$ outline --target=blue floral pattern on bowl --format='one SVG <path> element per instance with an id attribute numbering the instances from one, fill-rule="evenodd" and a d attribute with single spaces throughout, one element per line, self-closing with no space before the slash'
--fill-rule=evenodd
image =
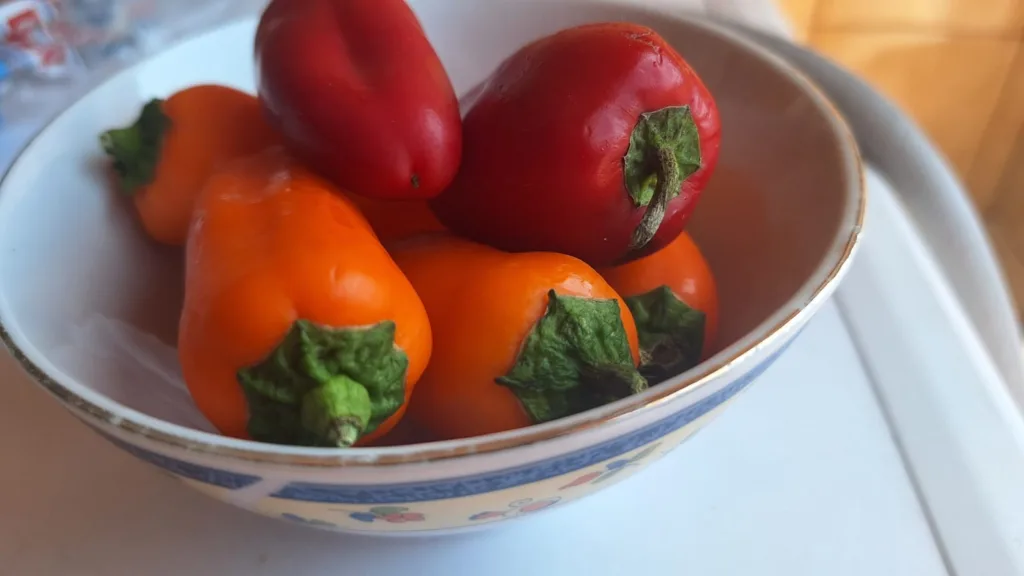
<path id="1" fill-rule="evenodd" d="M 288 484 L 270 496 L 274 498 L 331 504 L 397 504 L 423 502 L 465 497 L 508 489 L 564 475 L 622 455 L 651 443 L 685 426 L 721 405 L 745 388 L 768 368 L 788 348 L 789 342 L 745 375 L 716 392 L 676 413 L 625 436 L 557 457 L 512 468 L 459 478 L 407 483 L 388 486 L 374 485 L 350 485 L 298 482 Z"/>
<path id="2" fill-rule="evenodd" d="M 96 428 L 99 434 L 120 448 L 142 460 L 158 467 L 177 476 L 231 490 L 237 490 L 253 485 L 262 479 L 257 476 L 227 471 L 208 467 L 180 460 L 137 447 L 120 440 Z"/>
<path id="3" fill-rule="evenodd" d="M 529 498 L 511 502 L 505 510 L 497 511 L 487 511 L 475 514 L 469 517 L 469 521 L 474 522 L 485 521 L 510 518 L 541 511 L 551 507 L 557 504 L 561 501 L 561 497 L 551 497 L 546 499 L 536 500 Z"/>
<path id="4" fill-rule="evenodd" d="M 424 514 L 412 511 L 408 507 L 385 506 L 375 506 L 364 512 L 360 511 L 348 512 L 350 518 L 360 522 L 371 523 L 378 521 L 397 524 L 411 522 L 423 522 L 425 518 Z M 341 510 L 344 513 L 349 511 Z"/>
<path id="5" fill-rule="evenodd" d="M 650 445 L 640 452 L 627 459 L 618 459 L 607 463 L 603 469 L 597 470 L 577 477 L 567 484 L 560 487 L 559 490 L 564 490 L 580 486 L 598 484 L 607 481 L 616 476 L 621 472 L 637 465 L 643 461 L 660 447 L 660 443 L 655 443 Z"/>

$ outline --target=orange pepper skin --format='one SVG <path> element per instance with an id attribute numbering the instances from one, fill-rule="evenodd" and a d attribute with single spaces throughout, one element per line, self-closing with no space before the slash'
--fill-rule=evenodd
<path id="1" fill-rule="evenodd" d="M 266 121 L 258 100 L 250 94 L 221 85 L 197 85 L 179 91 L 165 100 L 154 100 L 145 108 L 138 122 L 130 127 L 106 132 L 103 137 L 104 146 L 114 159 L 115 169 L 121 176 L 123 193 L 131 195 L 140 221 L 147 234 L 160 243 L 176 246 L 185 244 L 195 199 L 211 173 L 227 160 L 254 154 L 278 143 L 279 138 Z"/>
<path id="2" fill-rule="evenodd" d="M 718 328 L 719 306 L 716 283 L 710 268 L 694 240 L 684 231 L 674 240 L 661 250 L 625 264 L 601 270 L 602 276 L 632 305 L 638 297 L 666 287 L 671 291 L 672 295 L 693 309 L 703 313 L 703 335 L 699 359 L 705 359 L 712 353 Z M 643 343 L 645 327 L 639 316 L 636 316 Z M 657 310 L 655 321 L 664 322 L 666 314 Z M 695 357 L 688 364 L 694 364 Z"/>
<path id="3" fill-rule="evenodd" d="M 348 198 L 359 208 L 382 243 L 387 244 L 421 234 L 445 231 L 444 227 L 436 217 L 425 200 L 388 200 L 372 198 L 355 194 L 347 194 Z"/>
<path id="4" fill-rule="evenodd" d="M 324 181 L 295 165 L 277 149 L 232 163 L 211 177 L 197 203 L 186 251 L 186 296 L 179 328 L 179 356 L 185 381 L 200 410 L 224 434 L 240 438 L 250 438 L 250 405 L 240 383 L 240 371 L 265 361 L 280 344 L 298 319 L 337 329 L 369 327 L 389 320 L 395 323 L 394 344 L 408 359 L 402 405 L 370 433 L 359 437 L 357 445 L 366 444 L 387 433 L 402 417 L 413 389 L 427 365 L 431 350 L 431 331 L 427 314 L 416 292 L 376 238 L 358 208 Z"/>
<path id="5" fill-rule="evenodd" d="M 630 370 L 639 362 L 637 333 L 630 312 L 618 294 L 589 266 L 573 257 L 552 253 L 532 253 L 510 254 L 446 234 L 435 234 L 415 238 L 392 246 L 392 256 L 420 294 L 429 315 L 434 335 L 433 355 L 410 404 L 410 417 L 434 436 L 445 439 L 456 439 L 521 428 L 534 423 L 515 393 L 509 388 L 496 383 L 496 378 L 509 372 L 515 363 L 525 339 L 544 314 L 549 301 L 549 291 L 554 290 L 560 295 L 616 301 L 628 346 Z"/>

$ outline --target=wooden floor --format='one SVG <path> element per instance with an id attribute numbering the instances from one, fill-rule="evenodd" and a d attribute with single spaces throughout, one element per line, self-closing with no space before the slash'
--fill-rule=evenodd
<path id="1" fill-rule="evenodd" d="M 1024 304 L 1024 0 L 778 0 L 794 25 L 798 38 L 865 77 L 910 113 L 945 153 L 968 188 L 986 223 L 1019 303 Z"/>

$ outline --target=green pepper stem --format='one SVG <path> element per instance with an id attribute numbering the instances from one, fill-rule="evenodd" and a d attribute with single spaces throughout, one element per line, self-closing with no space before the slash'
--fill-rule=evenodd
<path id="1" fill-rule="evenodd" d="M 112 162 L 113 168 L 119 178 L 122 192 L 126 195 L 133 195 L 141 188 L 151 183 L 155 177 L 164 137 L 170 126 L 170 120 L 162 110 L 164 100 L 154 98 L 143 107 L 137 120 L 130 126 L 108 130 L 100 135 L 101 146 Z"/>
<path id="2" fill-rule="evenodd" d="M 658 161 L 657 184 L 654 195 L 640 223 L 634 231 L 630 246 L 631 250 L 638 250 L 644 248 L 655 236 L 665 216 L 669 201 L 677 195 L 681 186 L 679 162 L 674 151 L 668 147 L 660 147 L 657 152 Z"/>
<path id="3" fill-rule="evenodd" d="M 345 447 L 351 446 L 362 434 L 372 416 L 372 401 L 365 386 L 357 381 L 344 375 L 333 376 L 323 384 L 310 390 L 303 396 L 300 415 L 302 425 L 310 436 L 318 439 L 318 443 L 328 446 Z"/>
<path id="4" fill-rule="evenodd" d="M 358 424 L 341 422 L 333 432 L 334 444 L 340 447 L 350 447 L 358 440 L 361 435 L 361 429 Z"/>
<path id="5" fill-rule="evenodd" d="M 647 388 L 647 382 L 636 368 L 622 319 L 620 305 L 616 299 L 595 299 L 560 295 L 551 289 L 548 294 L 548 308 L 525 339 L 514 366 L 507 374 L 496 378 L 496 382 L 512 390 L 533 422 L 540 423 L 578 413 L 640 392 Z"/>
<path id="6" fill-rule="evenodd" d="M 342 447 L 351 446 L 376 429 L 402 406 L 405 400 L 405 379 L 409 358 L 394 344 L 395 322 L 386 321 L 367 327 L 331 328 L 304 320 L 297 320 L 278 346 L 259 364 L 239 369 L 236 376 L 246 398 L 249 411 L 248 433 L 257 441 L 305 446 Z"/>
<path id="7" fill-rule="evenodd" d="M 653 290 L 626 298 L 626 302 L 633 315 L 639 338 L 641 361 L 640 372 L 653 386 L 684 372 L 701 362 L 704 343 L 706 317 L 704 313 L 689 306 L 665 284 Z"/>

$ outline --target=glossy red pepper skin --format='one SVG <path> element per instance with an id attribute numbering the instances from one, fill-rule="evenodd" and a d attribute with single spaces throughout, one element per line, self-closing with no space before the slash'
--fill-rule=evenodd
<path id="1" fill-rule="evenodd" d="M 527 45 L 503 63 L 482 87 L 463 120 L 464 150 L 461 169 L 452 186 L 430 203 L 441 221 L 454 232 L 507 251 L 552 251 L 576 256 L 594 266 L 615 265 L 652 252 L 670 243 L 681 232 L 716 165 L 719 153 L 720 127 L 718 111 L 711 94 L 691 67 L 656 32 L 636 24 L 615 23 L 588 25 L 565 30 Z M 699 141 L 700 159 L 673 199 L 667 202 L 664 219 L 645 245 L 635 246 L 632 237 L 648 210 L 635 202 L 624 183 L 624 159 L 642 114 L 688 105 Z"/>
<path id="2" fill-rule="evenodd" d="M 259 95 L 270 120 L 284 138 L 289 151 L 343 189 L 371 198 L 396 199 L 429 199 L 449 185 L 457 171 L 462 149 L 461 120 L 456 96 L 448 76 L 414 13 L 403 0 L 272 0 L 263 14 L 257 30 L 255 48 Z"/>

